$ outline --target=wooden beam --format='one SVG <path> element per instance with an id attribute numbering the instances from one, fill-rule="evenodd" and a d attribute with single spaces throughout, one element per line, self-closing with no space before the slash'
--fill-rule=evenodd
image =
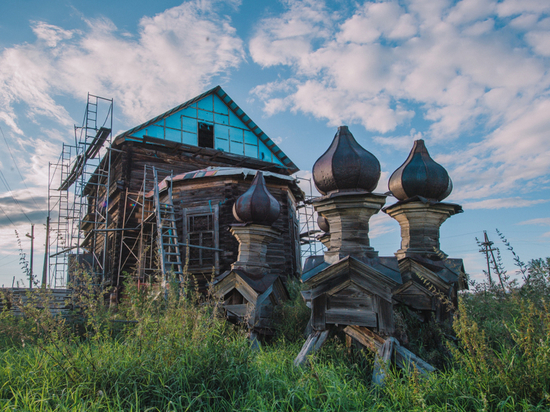
<path id="1" fill-rule="evenodd" d="M 376 352 L 381 348 L 385 341 L 385 340 L 375 333 L 365 327 L 355 326 L 347 326 L 344 330 L 345 333 L 353 338 L 359 342 L 359 343 L 373 351 Z"/>
<path id="2" fill-rule="evenodd" d="M 381 387 L 384 386 L 384 380 L 387 374 L 386 369 L 389 365 L 392 358 L 392 354 L 394 350 L 394 346 L 399 344 L 395 338 L 390 338 L 386 340 L 382 346 L 377 352 L 375 359 L 373 374 L 372 380 L 374 385 Z"/>
<path id="3" fill-rule="evenodd" d="M 324 330 L 322 331 L 313 331 L 309 336 L 303 346 L 300 352 L 294 361 L 294 366 L 300 366 L 307 361 L 307 356 L 311 353 L 320 349 L 326 340 L 328 336 L 329 330 Z"/>
<path id="4" fill-rule="evenodd" d="M 375 373 L 373 373 L 373 382 L 378 385 L 383 381 L 384 374 L 383 370 L 383 365 L 380 364 L 386 355 L 386 350 L 383 350 L 385 344 L 393 350 L 390 359 L 400 368 L 405 369 L 416 368 L 420 374 L 425 374 L 436 371 L 435 368 L 407 349 L 401 346 L 397 340 L 392 337 L 386 340 L 374 332 L 365 327 L 353 326 L 347 326 L 344 330 L 345 333 L 359 342 L 359 343 L 377 353 L 377 361 L 379 365 L 375 365 Z M 391 340 L 391 345 L 387 342 Z"/>

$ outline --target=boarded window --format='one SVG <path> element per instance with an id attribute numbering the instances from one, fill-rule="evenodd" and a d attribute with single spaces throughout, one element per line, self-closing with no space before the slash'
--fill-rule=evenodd
<path id="1" fill-rule="evenodd" d="M 187 264 L 190 271 L 195 272 L 211 273 L 213 267 L 217 274 L 218 266 L 218 253 L 215 249 L 219 249 L 218 222 L 218 205 L 211 206 L 190 208 L 184 209 L 184 238 L 189 247 L 183 246 L 185 250 L 184 254 L 188 254 Z"/>
<path id="2" fill-rule="evenodd" d="M 214 126 L 210 124 L 199 122 L 198 125 L 198 147 L 214 148 Z"/>

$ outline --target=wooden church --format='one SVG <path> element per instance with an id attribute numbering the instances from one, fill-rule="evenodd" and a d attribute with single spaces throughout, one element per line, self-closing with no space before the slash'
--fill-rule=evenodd
<path id="1" fill-rule="evenodd" d="M 86 190 L 90 195 L 88 202 L 88 218 L 83 219 L 81 228 L 86 235 L 81 247 L 93 251 L 95 256 L 105 255 L 104 286 L 115 287 L 121 285 L 125 273 L 136 274 L 141 282 L 153 282 L 159 273 L 159 256 L 168 263 L 163 269 L 194 274 L 202 287 L 211 276 L 225 272 L 237 258 L 239 244 L 229 231 L 230 225 L 236 222 L 232 212 L 234 201 L 248 189 L 256 171 L 263 171 L 268 188 L 281 206 L 281 214 L 275 225 L 282 234 L 267 250 L 267 259 L 276 273 L 286 276 L 299 276 L 301 272 L 299 228 L 295 205 L 305 196 L 291 175 L 299 169 L 283 152 L 247 115 L 222 88 L 218 86 L 158 116 L 115 137 L 110 148 L 111 154 L 104 157 L 98 169 L 109 169 L 109 191 L 93 195 L 105 173 L 98 173 L 89 180 Z M 95 219 L 91 216 L 96 213 L 108 213 L 109 227 L 105 231 L 106 243 L 93 236 Z M 162 221 L 157 219 L 156 215 L 162 215 Z"/>

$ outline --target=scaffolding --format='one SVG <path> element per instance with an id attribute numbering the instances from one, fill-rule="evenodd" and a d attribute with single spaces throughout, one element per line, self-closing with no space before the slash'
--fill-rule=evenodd
<path id="1" fill-rule="evenodd" d="M 318 235 L 324 233 L 317 227 L 317 215 L 311 202 L 315 198 L 311 195 L 313 191 L 311 179 L 300 177 L 297 179 L 299 180 L 308 182 L 308 193 L 305 194 L 304 201 L 297 205 L 297 209 L 300 229 L 301 260 L 303 265 L 307 257 L 321 255 L 326 248 L 322 244 L 318 239 Z"/>
<path id="2" fill-rule="evenodd" d="M 110 146 L 112 138 L 113 112 L 113 100 L 88 93 L 86 108 L 82 124 L 74 127 L 74 144 L 63 143 L 61 153 L 57 162 L 49 164 L 48 195 L 48 208 L 49 232 L 47 238 L 49 254 L 47 258 L 47 283 L 52 288 L 66 287 L 72 268 L 84 266 L 98 282 L 104 283 L 108 263 L 106 253 L 109 236 L 109 212 L 111 151 Z M 98 119 L 104 119 L 101 124 Z"/>
<path id="3" fill-rule="evenodd" d="M 165 176 L 171 185 L 172 170 L 163 170 L 145 165 L 143 173 L 143 184 L 138 192 L 133 193 L 126 189 L 118 188 L 111 171 L 112 158 L 117 150 L 112 148 L 113 100 L 94 95 L 88 93 L 86 108 L 82 125 L 74 127 L 74 144 L 64 143 L 58 161 L 49 165 L 48 202 L 49 231 L 47 237 L 47 283 L 50 287 L 65 288 L 75 268 L 83 268 L 94 277 L 96 284 L 105 287 L 121 285 L 121 274 L 126 270 L 136 269 L 139 282 L 165 281 L 163 272 L 172 270 L 176 275 L 184 270 L 182 261 L 177 259 L 182 246 L 194 248 L 199 246 L 178 243 L 175 225 L 168 227 L 168 222 L 175 219 L 173 205 L 160 203 L 158 192 L 154 195 L 160 181 Z M 324 247 L 316 237 L 321 233 L 316 226 L 316 214 L 312 205 L 312 183 L 310 179 L 299 178 L 309 182 L 309 194 L 297 205 L 298 233 L 300 240 L 300 255 L 302 262 L 309 256 L 321 254 Z M 115 205 L 119 205 L 120 211 L 114 211 Z"/>

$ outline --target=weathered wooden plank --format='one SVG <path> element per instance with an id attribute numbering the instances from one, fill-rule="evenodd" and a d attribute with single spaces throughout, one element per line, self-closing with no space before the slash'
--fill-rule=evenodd
<path id="1" fill-rule="evenodd" d="M 250 331 L 248 338 L 250 342 L 251 346 L 252 349 L 256 351 L 261 349 L 261 344 L 258 338 L 258 335 L 254 330 Z"/>
<path id="2" fill-rule="evenodd" d="M 361 296 L 335 296 L 327 295 L 327 309 L 337 309 L 360 310 L 364 310 L 373 311 L 373 304 L 372 297 L 366 293 Z"/>
<path id="3" fill-rule="evenodd" d="M 299 366 L 303 365 L 307 360 L 307 356 L 313 352 L 319 350 L 327 339 L 330 330 L 324 330 L 322 331 L 314 331 L 309 335 L 300 352 L 294 361 L 294 365 Z"/>
<path id="4" fill-rule="evenodd" d="M 216 293 L 221 297 L 225 296 L 228 292 L 234 288 L 235 288 L 236 282 L 236 273 L 232 272 L 224 278 L 222 282 L 217 285 L 216 286 Z"/>
<path id="5" fill-rule="evenodd" d="M 417 356 L 407 349 L 401 346 L 397 340 L 393 337 L 385 340 L 374 332 L 364 327 L 353 326 L 349 326 L 344 329 L 345 333 L 350 336 L 369 349 L 376 352 L 378 357 L 380 358 L 384 344 L 389 341 L 392 341 L 393 352 L 391 357 L 387 360 L 393 360 L 399 368 L 408 369 L 415 366 L 421 374 L 433 372 L 436 370 L 435 368 Z"/>
<path id="6" fill-rule="evenodd" d="M 248 284 L 241 279 L 237 277 L 236 282 L 236 288 L 244 297 L 247 301 L 253 304 L 256 304 L 256 302 L 258 295 Z"/>
<path id="7" fill-rule="evenodd" d="M 348 280 L 349 276 L 347 273 L 343 273 L 332 278 L 326 280 L 326 282 L 319 284 L 311 290 L 311 299 L 314 299 L 320 295 L 325 294 L 333 289 L 342 285 L 349 285 Z"/>
<path id="8" fill-rule="evenodd" d="M 351 278 L 353 283 L 367 291 L 371 292 L 372 294 L 377 295 L 381 297 L 387 301 L 391 301 L 392 297 L 391 288 L 381 283 L 376 282 L 376 279 L 363 275 L 357 273 L 353 273 Z"/>
<path id="9" fill-rule="evenodd" d="M 412 308 L 418 310 L 427 310 L 429 311 L 434 310 L 434 305 L 431 296 L 427 296 L 424 294 L 412 295 L 414 294 L 403 295 L 394 295 L 394 299 L 395 299 L 399 302 L 411 307 Z"/>
<path id="10" fill-rule="evenodd" d="M 347 326 L 344 330 L 345 333 L 350 336 L 356 340 L 361 344 L 366 347 L 374 351 L 378 351 L 382 346 L 384 344 L 385 340 L 375 333 L 365 327 L 353 326 Z"/>
<path id="11" fill-rule="evenodd" d="M 237 304 L 235 305 L 224 305 L 224 309 L 234 315 L 242 319 L 243 319 L 248 316 L 251 312 L 253 307 L 251 305 L 247 304 Z"/>
<path id="12" fill-rule="evenodd" d="M 411 366 L 417 368 L 421 374 L 426 374 L 437 370 L 431 365 L 423 360 L 407 349 L 399 345 L 395 345 L 395 361 L 398 367 L 405 369 L 410 369 Z"/>
<path id="13" fill-rule="evenodd" d="M 375 359 L 373 374 L 372 380 L 374 385 L 379 386 L 384 386 L 384 380 L 387 374 L 386 369 L 389 366 L 394 348 L 395 343 L 399 344 L 395 338 L 390 338 L 386 340 L 382 346 L 377 352 Z"/>
<path id="14" fill-rule="evenodd" d="M 394 323 L 393 311 L 393 307 L 392 303 L 385 300 L 377 296 L 374 297 L 377 304 L 378 310 L 377 309 L 378 319 L 378 329 L 379 333 L 388 336 L 393 333 L 395 328 Z"/>
<path id="15" fill-rule="evenodd" d="M 326 324 L 351 325 L 355 325 L 369 327 L 377 327 L 378 324 L 377 319 L 377 314 L 373 312 L 341 309 L 331 309 L 326 311 L 325 315 L 325 319 Z"/>
<path id="16" fill-rule="evenodd" d="M 326 329 L 326 295 L 322 295 L 317 297 L 312 300 L 312 312 L 311 314 L 312 326 L 314 330 L 322 330 Z"/>
<path id="17" fill-rule="evenodd" d="M 310 309 L 311 307 L 311 290 L 304 290 L 300 292 L 306 304 Z"/>

